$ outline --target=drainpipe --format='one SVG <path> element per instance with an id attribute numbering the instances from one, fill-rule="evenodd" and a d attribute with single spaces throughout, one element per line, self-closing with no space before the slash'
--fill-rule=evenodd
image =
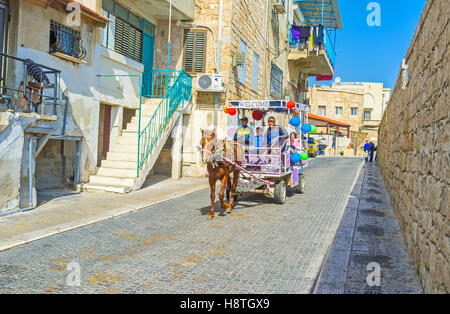
<path id="1" fill-rule="evenodd" d="M 263 99 L 266 99 L 267 77 L 267 52 L 268 32 L 268 25 L 269 5 L 269 1 L 271 0 L 266 0 L 266 8 L 265 27 L 265 34 L 264 53 L 264 84 L 263 95 Z"/>
<path id="2" fill-rule="evenodd" d="M 170 68 L 170 55 L 171 37 L 171 30 L 172 12 L 172 0 L 170 0 L 169 18 L 169 24 L 168 41 L 168 54 L 167 69 L 169 72 Z"/>
<path id="3" fill-rule="evenodd" d="M 223 0 L 220 0 L 219 9 L 218 34 L 217 49 L 216 70 L 216 74 L 220 74 L 221 52 L 221 48 L 222 26 L 222 20 L 223 4 Z M 214 127 L 217 131 L 218 125 L 218 118 L 219 98 L 219 94 L 217 91 L 215 94 L 215 101 L 214 122 Z"/>

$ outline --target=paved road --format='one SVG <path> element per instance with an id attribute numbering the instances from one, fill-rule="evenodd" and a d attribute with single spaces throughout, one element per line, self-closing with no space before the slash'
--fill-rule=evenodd
<path id="1" fill-rule="evenodd" d="M 0 292 L 27 293 L 309 293 L 312 289 L 339 222 L 358 169 L 362 162 L 359 158 L 324 158 L 314 160 L 306 170 L 306 193 L 302 195 L 290 193 L 285 205 L 277 205 L 259 195 L 252 195 L 241 198 L 232 214 L 218 215 L 210 222 L 206 218 L 209 208 L 209 192 L 204 190 L 113 219 L 107 220 L 0 252 Z M 68 286 L 66 279 L 73 272 L 66 269 L 73 261 L 80 265 L 80 286 Z"/>

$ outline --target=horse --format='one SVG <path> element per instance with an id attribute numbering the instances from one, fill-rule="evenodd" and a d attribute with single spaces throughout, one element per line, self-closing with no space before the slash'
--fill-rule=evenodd
<path id="1" fill-rule="evenodd" d="M 221 189 L 219 194 L 219 198 L 222 209 L 226 209 L 226 213 L 231 213 L 234 206 L 234 197 L 240 172 L 238 168 L 224 161 L 223 156 L 240 166 L 242 165 L 243 156 L 244 152 L 242 146 L 238 143 L 234 141 L 220 140 L 217 139 L 215 130 L 205 130 L 201 129 L 202 135 L 202 161 L 207 163 L 207 169 L 211 194 L 211 207 L 207 219 L 211 220 L 214 216 L 214 206 L 216 183 L 219 179 L 221 182 Z M 224 202 L 225 187 L 228 187 L 229 193 L 229 203 Z M 233 174 L 233 181 L 231 184 L 231 174 Z"/>

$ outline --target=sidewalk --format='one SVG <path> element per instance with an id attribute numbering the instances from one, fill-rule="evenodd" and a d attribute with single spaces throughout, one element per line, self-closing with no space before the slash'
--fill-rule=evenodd
<path id="1" fill-rule="evenodd" d="M 355 294 L 390 293 L 423 293 L 422 288 L 412 262 L 409 256 L 396 218 L 391 206 L 389 197 L 376 163 L 367 162 L 362 169 L 351 194 L 337 231 L 316 285 L 314 293 L 319 294 L 340 294 L 344 293 Z M 376 274 L 376 268 L 369 264 L 374 262 L 379 265 L 380 285 L 368 286 L 367 279 L 377 278 L 372 276 Z"/>
<path id="2" fill-rule="evenodd" d="M 49 200 L 32 210 L 0 217 L 0 251 L 24 244 L 52 235 L 138 210 L 209 187 L 206 178 L 183 178 L 179 180 L 173 180 L 164 176 L 152 176 L 144 185 L 143 189 L 126 194 L 119 194 L 107 192 L 85 192 L 79 193 L 73 192 L 47 192 L 39 193 L 38 201 Z"/>

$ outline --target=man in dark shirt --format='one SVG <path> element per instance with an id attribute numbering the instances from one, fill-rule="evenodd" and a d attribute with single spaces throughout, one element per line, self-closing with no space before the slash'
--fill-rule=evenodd
<path id="1" fill-rule="evenodd" d="M 281 126 L 277 126 L 275 118 L 272 115 L 268 120 L 268 127 L 265 133 L 264 140 L 266 144 L 265 146 L 269 148 L 268 153 L 269 155 L 271 152 L 271 147 L 276 148 L 284 147 L 286 141 L 289 137 L 289 136 L 285 129 Z"/>
<path id="2" fill-rule="evenodd" d="M 373 162 L 374 153 L 375 149 L 375 146 L 373 142 L 372 141 L 368 144 L 370 145 L 369 150 L 370 156 L 370 160 L 368 161 Z"/>

